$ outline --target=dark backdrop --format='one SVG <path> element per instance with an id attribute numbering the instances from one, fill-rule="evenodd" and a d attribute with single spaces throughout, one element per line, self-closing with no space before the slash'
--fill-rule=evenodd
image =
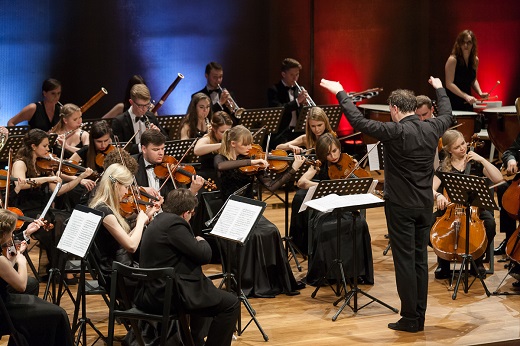
<path id="1" fill-rule="evenodd" d="M 368 0 L 364 1 L 313 0 L 197 1 L 162 0 L 150 1 L 96 1 L 14 1 L 0 0 L 0 123 L 4 124 L 25 105 L 40 99 L 41 82 L 48 77 L 58 78 L 63 84 L 62 103 L 72 102 L 81 106 L 103 86 L 110 92 L 85 114 L 86 119 L 100 117 L 116 103 L 121 101 L 128 78 L 133 74 L 140 74 L 145 78 L 155 100 L 159 100 L 179 71 L 186 77 L 168 99 L 159 114 L 180 114 L 185 112 L 191 94 L 204 86 L 204 67 L 210 61 L 219 61 L 224 67 L 224 86 L 233 91 L 239 106 L 247 108 L 265 107 L 266 103 L 266 89 L 280 78 L 279 64 L 284 57 L 294 57 L 304 64 L 299 83 L 307 88 L 318 105 L 335 101 L 318 86 L 321 78 L 340 80 L 348 91 L 359 91 L 374 87 L 385 88 L 382 94 L 370 103 L 384 103 L 389 92 L 397 88 L 407 88 L 433 96 L 427 81 L 430 74 L 444 79 L 444 65 L 458 32 L 469 27 L 477 34 L 480 62 L 478 78 L 483 90 L 489 90 L 499 79 L 502 83 L 494 90 L 505 105 L 511 105 L 520 94 L 519 46 L 517 42 L 520 32 L 520 2 L 513 0 L 490 2 L 485 0 L 461 1 Z"/>

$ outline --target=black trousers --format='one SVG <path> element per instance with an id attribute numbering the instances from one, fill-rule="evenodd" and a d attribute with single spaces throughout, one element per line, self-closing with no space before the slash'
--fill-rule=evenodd
<path id="1" fill-rule="evenodd" d="M 427 248 L 432 216 L 431 207 L 425 208 L 406 208 L 386 200 L 385 211 L 394 263 L 397 289 L 401 302 L 400 314 L 405 320 L 424 322 L 427 304 L 428 282 L 428 259 Z"/>

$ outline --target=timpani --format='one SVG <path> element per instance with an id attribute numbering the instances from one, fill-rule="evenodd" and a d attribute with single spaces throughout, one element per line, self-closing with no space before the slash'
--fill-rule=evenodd
<path id="1" fill-rule="evenodd" d="M 509 148 L 517 137 L 520 131 L 520 119 L 514 106 L 504 106 L 506 107 L 486 108 L 482 112 L 487 120 L 487 128 L 490 139 L 500 153 L 502 153 Z"/>
<path id="2" fill-rule="evenodd" d="M 456 125 L 461 125 L 455 129 L 462 133 L 466 142 L 470 143 L 475 130 L 475 126 L 477 117 L 478 117 L 478 113 L 469 111 L 461 111 L 453 110 L 452 112 Z"/>

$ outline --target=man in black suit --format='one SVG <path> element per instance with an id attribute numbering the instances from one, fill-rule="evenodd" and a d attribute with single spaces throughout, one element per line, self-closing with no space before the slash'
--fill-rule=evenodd
<path id="1" fill-rule="evenodd" d="M 175 267 L 178 283 L 180 287 L 180 297 L 186 311 L 190 316 L 190 322 L 191 332 L 196 345 L 214 346 L 230 345 L 240 307 L 239 301 L 234 294 L 218 289 L 203 273 L 201 265 L 209 263 L 211 256 L 211 249 L 208 243 L 200 236 L 195 237 L 189 225 L 190 220 L 197 205 L 197 199 L 192 193 L 185 189 L 178 189 L 170 192 L 163 206 L 163 212 L 156 216 L 153 221 L 149 224 L 141 242 L 140 268 Z M 157 312 L 161 311 L 164 300 L 160 293 L 164 290 L 164 282 L 153 282 L 144 284 L 138 288 L 135 301 L 137 307 L 146 311 Z M 176 310 L 174 305 L 171 310 Z M 207 336 L 206 343 L 203 339 Z"/>
<path id="2" fill-rule="evenodd" d="M 298 114 L 308 95 L 307 91 L 304 88 L 300 93 L 295 84 L 299 77 L 299 73 L 302 68 L 301 64 L 296 60 L 291 58 L 287 58 L 282 62 L 281 69 L 281 74 L 282 78 L 279 82 L 268 89 L 268 107 L 284 107 L 284 110 L 278 132 L 272 137 L 270 147 L 274 148 L 279 144 L 287 142 L 295 138 L 296 136 L 293 131 L 297 123 Z"/>
<path id="3" fill-rule="evenodd" d="M 166 137 L 160 132 L 156 130 L 145 130 L 142 134 L 140 143 L 141 147 L 141 153 L 132 156 L 137 160 L 138 165 L 138 169 L 135 177 L 138 185 L 145 188 L 146 192 L 157 197 L 161 196 L 166 197 L 171 190 L 175 189 L 172 180 L 168 179 L 166 185 L 159 191 L 160 188 L 164 182 L 164 179 L 159 179 L 154 172 L 155 166 L 162 163 L 164 157 L 164 153 Z M 190 186 L 190 190 L 195 196 L 202 186 L 204 182 L 202 177 L 198 176 L 194 176 Z"/>
<path id="4" fill-rule="evenodd" d="M 149 90 L 145 84 L 136 84 L 131 88 L 130 95 L 130 108 L 122 114 L 118 115 L 112 120 L 111 127 L 112 127 L 114 136 L 117 136 L 119 141 L 124 142 L 128 142 L 137 131 L 137 135 L 133 139 L 133 143 L 129 145 L 131 154 L 137 154 L 139 151 L 139 144 L 142 133 L 147 129 L 151 129 L 159 131 L 166 136 L 168 135 L 159 124 L 155 115 L 150 112 L 151 106 L 151 98 Z"/>
<path id="5" fill-rule="evenodd" d="M 219 111 L 223 111 L 230 115 L 233 121 L 233 126 L 237 125 L 238 120 L 228 106 L 228 100 L 232 97 L 227 89 L 218 88 L 222 84 L 223 76 L 223 68 L 219 63 L 215 62 L 211 62 L 206 65 L 205 72 L 205 76 L 207 83 L 205 87 L 199 91 L 197 93 L 202 93 L 210 97 L 212 105 L 212 113 L 215 113 Z M 193 99 L 193 97 L 196 93 L 195 93 L 191 95 Z"/>

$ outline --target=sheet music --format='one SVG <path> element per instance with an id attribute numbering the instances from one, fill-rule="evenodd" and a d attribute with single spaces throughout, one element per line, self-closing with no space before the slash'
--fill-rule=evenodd
<path id="1" fill-rule="evenodd" d="M 80 257 L 84 258 L 96 231 L 98 226 L 101 222 L 102 216 L 93 213 L 80 211 L 81 210 L 74 209 L 58 245 L 58 249 L 68 253 L 71 253 Z"/>
<path id="2" fill-rule="evenodd" d="M 262 211 L 262 207 L 253 204 L 245 203 L 230 199 L 227 203 L 220 217 L 210 233 L 211 234 L 242 243 L 244 242 L 256 221 Z"/>
<path id="3" fill-rule="evenodd" d="M 305 196 L 303 201 L 298 212 L 299 213 L 305 211 L 307 208 L 306 202 L 311 200 L 318 185 L 317 185 L 310 187 L 307 191 L 306 196 Z"/>
<path id="4" fill-rule="evenodd" d="M 379 156 L 377 148 L 373 150 L 372 149 L 376 144 L 367 144 L 367 151 L 369 152 L 368 157 L 370 171 L 374 171 L 382 169 L 380 168 L 381 166 L 379 160 Z"/>
<path id="5" fill-rule="evenodd" d="M 307 206 L 322 212 L 330 212 L 337 208 L 347 207 L 352 206 L 359 206 L 361 210 L 364 204 L 365 205 L 384 202 L 380 198 L 370 193 L 365 194 L 361 194 L 347 195 L 341 196 L 334 194 L 330 194 L 326 196 L 306 202 L 305 203 Z"/>

